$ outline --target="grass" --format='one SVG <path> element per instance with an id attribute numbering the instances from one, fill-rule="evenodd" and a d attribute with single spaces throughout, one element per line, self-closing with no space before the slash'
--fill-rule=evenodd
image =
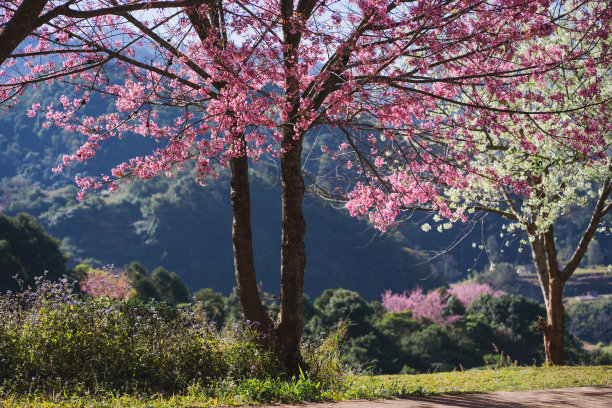
<path id="1" fill-rule="evenodd" d="M 577 268 L 574 273 L 574 275 L 589 274 L 596 273 L 600 273 L 606 275 L 610 274 L 610 272 L 607 268 L 606 266 L 591 266 L 593 267 L 581 268 Z"/>
<path id="2" fill-rule="evenodd" d="M 449 394 L 528 390 L 606 385 L 612 385 L 612 366 L 578 367 L 513 367 L 494 370 L 476 370 L 414 375 L 372 376 L 358 375 L 350 377 L 343 392 L 326 392 L 321 396 L 326 400 L 370 399 Z M 260 382 L 252 381 L 237 385 L 232 383 L 218 389 L 216 395 L 201 391 L 196 388 L 190 390 L 184 395 L 169 396 L 157 395 L 117 395 L 111 394 L 74 398 L 64 395 L 47 396 L 33 395 L 14 397 L 8 396 L 0 400 L 0 407 L 23 408 L 128 408 L 190 408 L 255 404 L 262 392 L 289 393 L 299 398 L 300 392 L 309 393 L 315 385 L 299 380 L 291 382 Z"/>
<path id="3" fill-rule="evenodd" d="M 407 396 L 494 392 L 560 388 L 587 386 L 612 385 L 612 366 L 564 366 L 562 367 L 511 367 L 494 370 L 474 370 L 415 375 L 371 376 L 353 377 L 344 397 L 359 398 L 389 398 Z"/>

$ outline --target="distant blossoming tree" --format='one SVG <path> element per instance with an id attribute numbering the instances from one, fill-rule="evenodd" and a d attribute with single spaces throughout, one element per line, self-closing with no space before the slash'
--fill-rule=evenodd
<path id="1" fill-rule="evenodd" d="M 544 61 L 555 55 L 573 56 L 552 69 L 525 75 L 511 87 L 501 78 L 483 84 L 482 88 L 465 88 L 449 95 L 446 105 L 426 106 L 433 121 L 423 122 L 414 121 L 412 126 L 428 136 L 415 140 L 413 127 L 405 127 L 402 132 L 390 132 L 394 138 L 391 142 L 372 141 L 373 154 L 358 152 L 358 157 L 371 163 L 367 183 L 358 184 L 347 196 L 347 206 L 353 214 L 369 213 L 373 222 L 383 230 L 399 222 L 401 209 L 423 208 L 436 212 L 437 231 L 452 228 L 452 221 L 465 220 L 472 212 L 485 212 L 502 216 L 507 220 L 501 235 L 515 235 L 531 252 L 546 305 L 547 317 L 538 323 L 543 334 L 547 364 L 563 364 L 565 322 L 562 292 L 565 284 L 575 271 L 597 231 L 605 230 L 602 219 L 612 210 L 612 48 L 611 39 L 612 3 L 605 1 L 589 1 L 554 5 L 575 18 L 557 20 L 553 30 L 514 50 L 512 58 Z M 591 208 L 591 218 L 572 254 L 562 268 L 559 263 L 554 225 L 561 217 L 568 216 L 577 207 Z M 427 93 L 439 89 L 455 89 L 449 85 L 436 83 Z M 417 153 L 407 147 L 416 144 L 422 149 Z M 477 109 L 485 101 L 490 110 Z M 586 23 L 592 28 L 587 34 L 584 30 Z M 422 229 L 427 230 L 433 228 L 427 222 Z M 379 167 L 377 158 L 384 158 Z"/>
<path id="2" fill-rule="evenodd" d="M 439 325 L 447 325 L 459 320 L 463 317 L 461 316 L 445 316 L 444 312 L 449 294 L 444 294 L 439 290 L 434 290 L 424 295 L 422 288 L 416 286 L 408 295 L 405 291 L 403 294 L 394 294 L 389 290 L 382 294 L 382 305 L 390 313 L 396 312 L 411 311 L 414 318 L 421 321 L 425 318 Z"/>
<path id="3" fill-rule="evenodd" d="M 82 291 L 93 297 L 105 297 L 117 299 L 126 299 L 134 295 L 134 289 L 130 286 L 128 277 L 123 273 L 116 275 L 106 270 L 95 270 L 90 270 L 83 280 L 79 282 L 79 286 Z"/>
<path id="4" fill-rule="evenodd" d="M 458 284 L 452 285 L 448 292 L 448 293 L 453 295 L 464 305 L 462 306 L 468 307 L 475 298 L 484 293 L 489 294 L 496 297 L 506 293 L 502 290 L 493 290 L 489 285 L 485 283 L 481 284 L 476 282 L 464 282 Z"/>

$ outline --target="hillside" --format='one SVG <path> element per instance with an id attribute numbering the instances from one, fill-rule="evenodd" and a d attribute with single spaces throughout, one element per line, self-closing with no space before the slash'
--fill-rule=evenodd
<path id="1" fill-rule="evenodd" d="M 30 92 L 19 105 L 0 117 L 0 211 L 9 215 L 25 212 L 34 215 L 51 234 L 62 240 L 63 248 L 71 257 L 71 265 L 84 261 L 99 265 L 113 264 L 119 267 L 132 261 L 139 261 L 149 269 L 160 265 L 178 273 L 192 291 L 206 286 L 228 294 L 234 284 L 231 239 L 231 210 L 229 200 L 229 176 L 225 174 L 201 188 L 188 171 L 172 179 L 164 178 L 122 186 L 119 192 L 111 196 L 97 195 L 79 204 L 75 199 L 77 190 L 73 180 L 75 175 L 95 175 L 132 156 L 148 152 L 155 143 L 141 137 L 105 141 L 99 155 L 87 164 L 68 168 L 64 173 L 54 174 L 50 169 L 61 161 L 61 154 L 72 152 L 82 142 L 77 135 L 53 128 L 44 129 L 40 118 L 29 119 L 24 113 L 34 100 L 46 107 L 68 90 L 55 83 Z M 489 263 L 507 262 L 516 265 L 529 265 L 530 256 L 516 253 L 517 239 L 498 238 L 502 219 L 489 216 L 473 224 L 460 225 L 444 233 L 420 231 L 425 214 L 414 214 L 411 221 L 389 235 L 379 235 L 365 220 L 352 218 L 345 211 L 325 205 L 314 197 L 308 197 L 305 204 L 307 263 L 305 290 L 311 297 L 317 297 L 324 289 L 342 287 L 358 291 L 367 299 L 379 299 L 385 288 L 400 292 L 418 285 L 426 289 L 462 279 L 475 270 L 482 270 Z M 257 273 L 265 291 L 277 294 L 279 285 L 280 225 L 280 187 L 277 168 L 272 160 L 254 167 L 251 173 L 254 236 Z M 561 252 L 568 252 L 586 218 L 586 212 L 579 211 L 558 227 L 568 237 L 561 245 Z M 91 114 L 113 110 L 108 100 L 94 99 L 85 109 Z M 329 163 L 309 160 L 305 170 L 315 174 L 329 170 Z M 592 256 L 601 264 L 612 263 L 612 252 L 602 250 Z M 608 248 L 612 241 L 608 236 L 597 237 L 599 248 Z M 431 259 L 431 255 L 452 247 L 447 254 Z M 317 144 L 331 136 L 317 135 Z"/>
<path id="2" fill-rule="evenodd" d="M 228 176 L 223 176 L 204 188 L 187 177 L 132 183 L 110 197 L 94 196 L 79 204 L 75 201 L 76 187 L 71 185 L 57 190 L 19 186 L 4 187 L 4 212 L 10 215 L 23 211 L 33 214 L 53 236 L 60 238 L 73 263 L 87 261 L 104 265 L 113 264 L 119 267 L 132 261 L 139 261 L 150 269 L 160 265 L 177 272 L 192 291 L 205 286 L 228 294 L 234 284 L 231 239 L 231 209 L 229 205 Z M 422 259 L 418 252 L 410 249 L 408 240 L 399 232 L 389 237 L 376 236 L 366 222 L 351 218 L 345 213 L 312 201 L 304 207 L 309 229 L 306 240 L 308 255 L 305 292 L 316 298 L 325 288 L 344 287 L 355 290 L 374 300 L 387 288 L 401 290 L 418 285 L 428 288 L 441 285 L 444 281 L 429 265 L 420 265 Z M 279 186 L 270 183 L 253 173 L 253 224 L 257 274 L 267 292 L 276 293 L 279 284 L 280 246 Z"/>

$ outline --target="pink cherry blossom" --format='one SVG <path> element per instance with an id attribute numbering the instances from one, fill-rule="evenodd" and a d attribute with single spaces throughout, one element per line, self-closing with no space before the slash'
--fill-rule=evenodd
<path id="1" fill-rule="evenodd" d="M 421 321 L 425 318 L 439 325 L 447 325 L 462 319 L 462 316 L 444 316 L 444 311 L 449 294 L 443 294 L 438 290 L 431 291 L 425 295 L 420 287 L 415 287 L 408 295 L 405 291 L 403 294 L 394 294 L 389 290 L 382 294 L 382 304 L 388 312 L 392 313 L 396 312 L 411 311 L 414 318 Z"/>

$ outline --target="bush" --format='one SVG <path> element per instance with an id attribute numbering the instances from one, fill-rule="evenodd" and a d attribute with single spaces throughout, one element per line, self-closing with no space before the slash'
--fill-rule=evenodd
<path id="1" fill-rule="evenodd" d="M 570 331 L 581 339 L 593 343 L 612 343 L 612 298 L 605 299 L 579 302 L 572 305 L 567 308 L 568 326 Z"/>
<path id="2" fill-rule="evenodd" d="M 73 285 L 66 279 L 53 283 L 37 277 L 35 289 L 0 295 L 0 393 L 44 393 L 153 392 L 170 393 L 183 392 L 196 385 L 208 389 L 215 389 L 225 382 L 238 384 L 253 380 L 265 384 L 267 380 L 283 378 L 279 364 L 272 352 L 263 350 L 254 330 L 237 322 L 232 322 L 219 331 L 200 314 L 188 308 L 177 309 L 162 303 L 134 299 L 122 301 L 108 297 L 80 299 L 73 291 Z M 319 367 L 301 381 L 295 380 L 291 383 L 304 393 L 307 387 L 312 394 L 312 384 L 332 384 L 331 376 L 342 377 L 341 365 L 320 360 L 323 348 L 315 348 L 304 359 L 312 362 L 319 361 Z M 330 361 L 336 359 L 332 347 L 327 346 Z M 318 378 L 319 374 L 325 378 L 323 383 Z"/>
<path id="3" fill-rule="evenodd" d="M 537 364 L 543 361 L 542 335 L 537 329 L 537 319 L 541 316 L 545 316 L 546 312 L 543 305 L 519 295 L 512 295 L 504 294 L 496 297 L 488 293 L 483 293 L 473 300 L 467 310 L 468 315 L 478 316 L 493 328 L 493 336 L 492 341 L 500 351 L 522 364 Z"/>

